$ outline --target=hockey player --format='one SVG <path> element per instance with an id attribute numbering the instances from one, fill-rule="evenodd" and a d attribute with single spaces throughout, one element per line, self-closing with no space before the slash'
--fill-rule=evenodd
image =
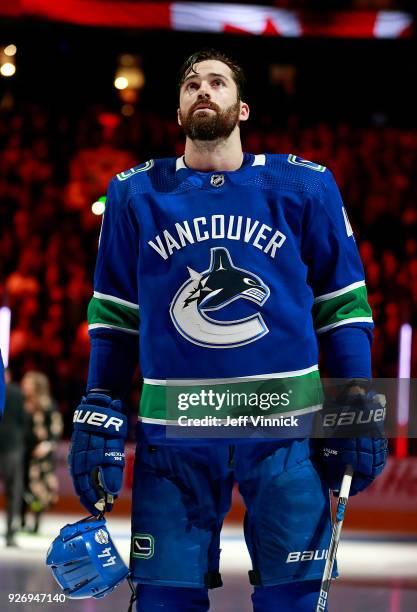
<path id="1" fill-rule="evenodd" d="M 98 251 L 93 296 L 88 311 L 91 351 L 86 397 L 75 412 L 70 461 L 73 483 L 82 503 L 92 514 L 111 509 L 122 482 L 126 417 L 122 406 L 139 356 L 144 383 L 139 412 L 132 507 L 131 572 L 137 585 L 138 611 L 201 612 L 209 609 L 208 589 L 221 586 L 219 538 L 223 520 L 230 507 L 233 482 L 237 482 L 246 506 L 244 532 L 253 567 L 249 574 L 254 590 L 252 597 L 255 612 L 314 611 L 330 536 L 329 490 L 338 490 L 346 463 L 353 466 L 352 494 L 364 489 L 384 467 L 387 443 L 378 437 L 319 440 L 319 458 L 314 456 L 315 445 L 307 437 L 228 441 L 212 439 L 182 440 L 168 434 L 175 420 L 170 398 L 170 381 L 187 380 L 192 387 L 223 384 L 242 393 L 256 383 L 280 386 L 283 379 L 307 385 L 317 381 L 319 344 L 330 376 L 348 379 L 348 394 L 365 405 L 372 401 L 366 383 L 371 377 L 370 349 L 373 323 L 361 264 L 348 218 L 331 172 L 324 167 L 291 154 L 257 155 L 242 152 L 239 124 L 249 119 L 249 107 L 243 97 L 243 74 L 239 65 L 218 51 L 202 51 L 191 56 L 180 70 L 178 121 L 186 136 L 184 155 L 178 158 L 156 159 L 120 173 L 110 182 Z M 311 414 L 320 407 L 309 401 L 286 409 L 293 414 Z M 207 405 L 206 416 L 214 415 L 213 406 Z"/>

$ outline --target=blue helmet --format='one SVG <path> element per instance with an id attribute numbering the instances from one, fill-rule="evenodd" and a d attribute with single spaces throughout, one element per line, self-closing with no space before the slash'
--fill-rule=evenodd
<path id="1" fill-rule="evenodd" d="M 89 597 L 100 598 L 105 596 L 112 591 L 125 579 L 129 577 L 129 570 L 118 553 L 107 529 L 105 518 L 100 517 L 89 517 L 78 522 L 64 526 L 52 543 L 47 553 L 46 564 L 51 567 L 54 577 L 68 598 L 85 598 Z"/>

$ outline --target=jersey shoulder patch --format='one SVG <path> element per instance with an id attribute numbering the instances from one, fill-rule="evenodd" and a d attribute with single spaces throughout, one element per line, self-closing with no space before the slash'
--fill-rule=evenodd
<path id="1" fill-rule="evenodd" d="M 117 175 L 117 179 L 120 181 L 124 181 L 128 179 L 132 176 L 139 173 L 149 171 L 154 165 L 154 160 L 152 159 L 144 163 L 129 169 L 118 174 Z"/>
<path id="2" fill-rule="evenodd" d="M 314 171 L 319 172 L 325 172 L 326 168 L 324 165 L 321 165 L 305 159 L 293 154 L 289 154 L 287 160 L 291 164 L 298 166 L 302 166 Z"/>

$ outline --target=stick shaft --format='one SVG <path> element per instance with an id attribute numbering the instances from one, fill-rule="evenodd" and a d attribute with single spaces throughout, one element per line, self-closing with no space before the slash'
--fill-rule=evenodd
<path id="1" fill-rule="evenodd" d="M 334 564 L 336 557 L 337 550 L 340 539 L 345 512 L 349 495 L 353 472 L 351 466 L 347 466 L 343 477 L 336 510 L 336 515 L 332 530 L 332 534 L 320 589 L 316 612 L 325 612 L 329 592 L 331 583 L 331 578 Z"/>

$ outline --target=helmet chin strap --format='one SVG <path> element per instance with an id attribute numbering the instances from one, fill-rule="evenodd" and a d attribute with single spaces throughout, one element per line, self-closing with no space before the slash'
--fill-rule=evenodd
<path id="1" fill-rule="evenodd" d="M 105 491 L 104 486 L 101 475 L 100 471 L 98 468 L 94 470 L 93 477 L 95 487 L 101 496 L 100 498 L 94 505 L 100 512 L 98 516 L 92 518 L 99 519 L 105 519 L 105 512 L 108 504 L 114 504 L 114 495 L 109 494 Z M 130 575 L 128 575 L 126 579 L 132 592 L 127 612 L 132 612 L 134 602 L 137 600 L 136 590 L 134 584 Z"/>
<path id="2" fill-rule="evenodd" d="M 126 579 L 132 592 L 131 598 L 130 599 L 129 606 L 127 612 L 132 612 L 134 602 L 137 600 L 136 590 L 132 580 L 131 576 L 128 576 Z"/>

